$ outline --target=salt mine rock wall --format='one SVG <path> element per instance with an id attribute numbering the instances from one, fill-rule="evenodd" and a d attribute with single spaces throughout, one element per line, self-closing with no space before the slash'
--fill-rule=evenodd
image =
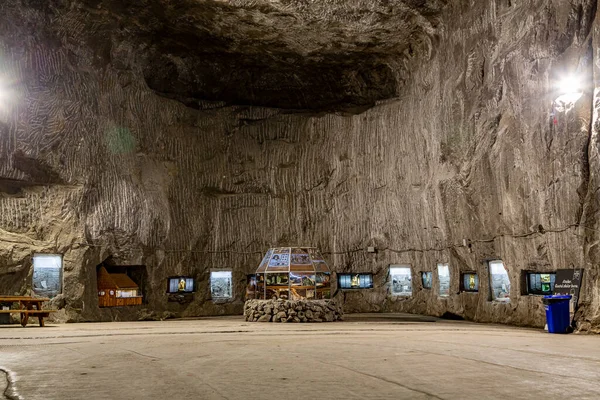
<path id="1" fill-rule="evenodd" d="M 411 74 L 397 97 L 358 114 L 293 112 L 274 108 L 231 106 L 196 109 L 157 94 L 147 85 L 136 48 L 105 44 L 93 25 L 86 25 L 76 8 L 45 10 L 25 1 L 0 4 L 0 75 L 11 80 L 11 95 L 0 99 L 0 294 L 30 294 L 33 252 L 64 254 L 64 292 L 51 301 L 62 310 L 56 318 L 70 321 L 154 318 L 242 313 L 247 274 L 253 273 L 267 248 L 282 245 L 312 245 L 320 248 L 333 272 L 373 272 L 374 289 L 334 293 L 346 312 L 406 312 L 436 315 L 452 314 L 475 321 L 544 326 L 544 312 L 540 296 L 523 295 L 522 271 L 550 271 L 567 268 L 585 268 L 577 324 L 582 330 L 600 331 L 600 284 L 598 244 L 598 108 L 596 92 L 587 91 L 573 109 L 552 114 L 553 82 L 566 72 L 573 72 L 593 83 L 598 75 L 599 21 L 595 1 L 449 1 L 429 53 L 403 60 Z M 99 309 L 96 270 L 99 264 L 144 266 L 143 306 Z M 491 303 L 486 260 L 503 259 L 511 281 L 510 304 Z M 389 264 L 409 264 L 413 270 L 413 295 L 409 298 L 390 296 Z M 233 270 L 233 300 L 212 301 L 209 288 L 209 271 L 223 267 Z M 166 278 L 180 275 L 194 276 L 197 288 L 190 302 L 167 302 Z M 434 271 L 438 262 L 449 263 L 451 278 L 450 297 L 440 299 L 435 271 L 432 289 L 421 288 L 419 271 Z M 460 293 L 459 273 L 477 270 L 480 281 L 479 293 Z"/>

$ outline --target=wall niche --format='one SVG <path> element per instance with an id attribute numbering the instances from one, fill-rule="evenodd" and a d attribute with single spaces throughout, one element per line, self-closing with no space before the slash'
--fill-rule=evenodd
<path id="1" fill-rule="evenodd" d="M 187 303 L 192 301 L 194 297 L 193 295 L 196 289 L 196 283 L 194 278 L 187 276 L 172 276 L 167 279 L 167 296 L 169 302 Z"/>
<path id="2" fill-rule="evenodd" d="M 134 306 L 141 305 L 146 297 L 147 277 L 146 267 L 142 265 L 128 266 L 112 266 L 104 264 L 97 265 L 97 283 L 99 307 L 115 307 Z"/>

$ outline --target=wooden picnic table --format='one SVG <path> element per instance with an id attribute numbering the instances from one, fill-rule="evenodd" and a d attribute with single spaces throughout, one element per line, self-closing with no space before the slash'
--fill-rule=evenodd
<path id="1" fill-rule="evenodd" d="M 55 312 L 58 310 L 43 309 L 43 303 L 49 301 L 49 298 L 45 298 L 26 296 L 4 296 L 0 295 L 0 303 L 19 303 L 19 309 L 0 310 L 0 314 L 13 313 L 21 313 L 20 319 L 22 327 L 26 327 L 30 315 L 38 317 L 40 327 L 44 327 L 44 317 L 48 317 L 51 312 Z"/>

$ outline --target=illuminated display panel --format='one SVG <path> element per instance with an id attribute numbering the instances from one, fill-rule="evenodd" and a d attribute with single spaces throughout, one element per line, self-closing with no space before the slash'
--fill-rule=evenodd
<path id="1" fill-rule="evenodd" d="M 368 289 L 373 288 L 373 281 L 372 274 L 368 273 L 358 273 L 356 274 L 338 274 L 338 287 L 341 289 Z"/>

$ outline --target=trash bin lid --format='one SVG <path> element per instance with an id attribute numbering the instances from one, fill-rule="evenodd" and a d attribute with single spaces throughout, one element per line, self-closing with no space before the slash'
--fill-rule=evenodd
<path id="1" fill-rule="evenodd" d="M 572 296 L 570 295 L 548 295 L 543 297 L 545 299 L 562 299 L 564 300 L 571 299 Z"/>

